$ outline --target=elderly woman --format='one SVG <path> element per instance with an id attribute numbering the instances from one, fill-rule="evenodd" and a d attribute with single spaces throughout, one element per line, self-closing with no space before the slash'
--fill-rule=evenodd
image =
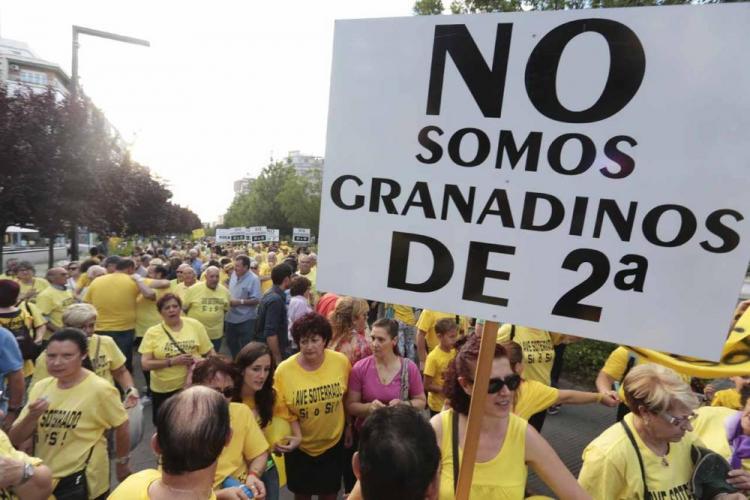
<path id="1" fill-rule="evenodd" d="M 50 285 L 45 279 L 34 277 L 35 269 L 32 263 L 27 261 L 20 261 L 16 267 L 16 280 L 20 286 L 20 294 L 18 300 L 19 303 L 25 300 L 35 303 L 37 295 Z"/>
<path id="2" fill-rule="evenodd" d="M 27 404 L 8 434 L 15 447 L 35 435 L 35 453 L 52 471 L 56 485 L 53 494 L 58 498 L 98 498 L 106 495 L 109 489 L 109 464 L 105 434 L 108 429 L 115 429 L 117 476 L 120 481 L 129 475 L 129 433 L 128 418 L 117 391 L 111 384 L 84 367 L 88 354 L 88 341 L 84 333 L 75 328 L 64 328 L 51 335 L 47 349 L 47 369 L 51 376 L 37 383 L 30 391 Z"/>
<path id="3" fill-rule="evenodd" d="M 236 381 L 239 377 L 236 369 L 229 360 L 221 356 L 211 356 L 197 364 L 193 374 L 193 384 L 206 386 L 222 394 L 229 405 L 230 422 L 232 437 L 219 456 L 214 479 L 214 488 L 219 498 L 237 498 L 238 490 L 243 484 L 249 489 L 255 498 L 262 498 L 266 496 L 265 486 L 260 478 L 264 473 L 268 456 L 268 445 L 250 409 L 242 403 L 230 402 L 235 392 Z"/>
<path id="4" fill-rule="evenodd" d="M 292 333 L 295 343 L 300 347 L 300 352 L 283 361 L 276 370 L 274 383 L 277 397 L 297 419 L 300 423 L 302 438 L 299 448 L 285 455 L 289 490 L 293 492 L 296 500 L 310 499 L 317 494 L 321 500 L 334 500 L 341 484 L 343 467 L 342 453 L 344 441 L 351 441 L 351 430 L 347 426 L 344 408 L 344 401 L 351 366 L 347 358 L 342 354 L 326 348 L 332 336 L 331 326 L 325 318 L 315 313 L 310 313 L 298 319 L 292 326 Z"/>
<path id="5" fill-rule="evenodd" d="M 214 354 L 213 348 L 204 326 L 195 319 L 182 317 L 182 303 L 179 297 L 171 293 L 167 293 L 157 301 L 156 306 L 162 318 L 162 322 L 148 329 L 138 350 L 142 354 L 141 362 L 143 369 L 151 371 L 150 386 L 152 396 L 153 418 L 155 424 L 159 408 L 164 401 L 181 390 L 186 384 L 194 364 L 204 356 Z"/>
<path id="6" fill-rule="evenodd" d="M 510 360 L 508 344 L 496 344 L 491 369 L 487 398 L 485 402 L 470 496 L 472 500 L 524 498 L 529 465 L 562 500 L 591 498 L 581 488 L 547 441 L 526 421 L 512 413 L 515 392 L 521 384 L 519 367 Z M 467 430 L 469 409 L 481 339 L 478 335 L 472 334 L 458 348 L 458 352 L 445 377 L 444 390 L 453 408 L 435 415 L 431 420 L 441 451 L 441 466 L 439 496 L 441 500 L 453 499 L 456 479 L 454 471 L 459 470 L 461 453 Z M 455 457 L 453 450 L 459 450 L 459 458 Z"/>
<path id="7" fill-rule="evenodd" d="M 113 385 L 116 381 L 125 394 L 125 407 L 130 408 L 136 405 L 140 396 L 134 385 L 132 376 L 125 366 L 125 357 L 111 337 L 94 334 L 97 315 L 96 308 L 90 304 L 84 303 L 69 305 L 63 313 L 63 323 L 65 327 L 77 328 L 84 332 L 88 338 L 89 355 L 92 371 Z M 47 368 L 47 355 L 46 351 L 40 354 L 36 361 L 36 365 L 30 388 L 43 379 L 49 376 Z"/>
<path id="8" fill-rule="evenodd" d="M 653 364 L 643 364 L 633 368 L 624 379 L 624 393 L 626 402 L 631 411 L 622 421 L 611 426 L 587 446 L 583 454 L 583 465 L 579 478 L 580 484 L 596 499 L 657 498 L 692 498 L 691 480 L 694 467 L 691 451 L 697 438 L 692 432 L 692 424 L 699 402 L 689 386 L 673 370 Z M 720 498 L 745 498 L 729 494 L 722 494 Z"/>
<path id="9" fill-rule="evenodd" d="M 346 296 L 338 299 L 334 309 L 328 317 L 332 327 L 332 336 L 329 348 L 342 353 L 348 358 L 352 366 L 373 353 L 364 335 L 369 307 L 365 300 Z"/>

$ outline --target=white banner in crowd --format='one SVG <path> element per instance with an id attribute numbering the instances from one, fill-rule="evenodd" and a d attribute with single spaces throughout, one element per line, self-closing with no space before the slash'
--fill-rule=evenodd
<path id="1" fill-rule="evenodd" d="M 320 290 L 462 314 L 706 358 L 718 358 L 750 256 L 750 92 L 750 67 L 745 62 L 750 51 L 750 4 L 616 9 L 340 21 L 336 23 L 320 234 Z"/>
<path id="2" fill-rule="evenodd" d="M 293 228 L 293 238 L 292 242 L 296 245 L 309 245 L 311 238 L 311 230 L 308 228 Z"/>
<path id="3" fill-rule="evenodd" d="M 235 228 L 223 229 L 216 229 L 215 239 L 217 243 L 232 243 L 249 241 L 249 237 L 248 228 L 236 227 Z"/>
<path id="4" fill-rule="evenodd" d="M 260 243 L 268 241 L 268 231 L 266 226 L 258 226 L 254 227 L 247 228 L 249 238 L 247 239 L 252 243 Z"/>
<path id="5" fill-rule="evenodd" d="M 267 230 L 268 234 L 267 239 L 270 242 L 279 242 L 280 240 L 280 230 L 278 229 L 269 229 Z"/>

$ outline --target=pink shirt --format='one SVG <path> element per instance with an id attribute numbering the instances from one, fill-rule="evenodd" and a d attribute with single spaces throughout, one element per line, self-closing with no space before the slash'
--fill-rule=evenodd
<path id="1" fill-rule="evenodd" d="M 393 399 L 400 399 L 401 377 L 400 370 L 388 385 L 381 384 L 378 374 L 374 354 L 356 362 L 350 373 L 349 380 L 349 390 L 361 393 L 361 403 L 368 403 L 377 399 L 386 405 Z M 424 394 L 423 382 L 418 368 L 415 363 L 410 360 L 406 359 L 409 382 L 409 397 L 413 398 Z M 358 418 L 356 424 L 357 430 L 362 426 L 362 420 Z"/>

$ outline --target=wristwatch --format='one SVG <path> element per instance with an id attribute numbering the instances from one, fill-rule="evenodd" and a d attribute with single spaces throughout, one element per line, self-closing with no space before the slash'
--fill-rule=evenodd
<path id="1" fill-rule="evenodd" d="M 33 465 L 27 463 L 24 466 L 22 477 L 20 482 L 19 485 L 23 485 L 24 484 L 34 476 L 34 474 L 35 470 Z"/>

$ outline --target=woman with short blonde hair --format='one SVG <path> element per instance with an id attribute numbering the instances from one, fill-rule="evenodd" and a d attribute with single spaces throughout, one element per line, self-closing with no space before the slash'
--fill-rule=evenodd
<path id="1" fill-rule="evenodd" d="M 624 391 L 626 402 L 631 411 L 622 421 L 611 426 L 587 446 L 583 454 L 583 465 L 579 477 L 580 484 L 595 499 L 656 498 L 693 498 L 691 482 L 694 466 L 691 452 L 696 439 L 692 432 L 692 424 L 699 402 L 689 386 L 672 370 L 655 364 L 643 364 L 633 368 L 624 379 Z M 721 498 L 743 498 L 726 493 Z"/>

